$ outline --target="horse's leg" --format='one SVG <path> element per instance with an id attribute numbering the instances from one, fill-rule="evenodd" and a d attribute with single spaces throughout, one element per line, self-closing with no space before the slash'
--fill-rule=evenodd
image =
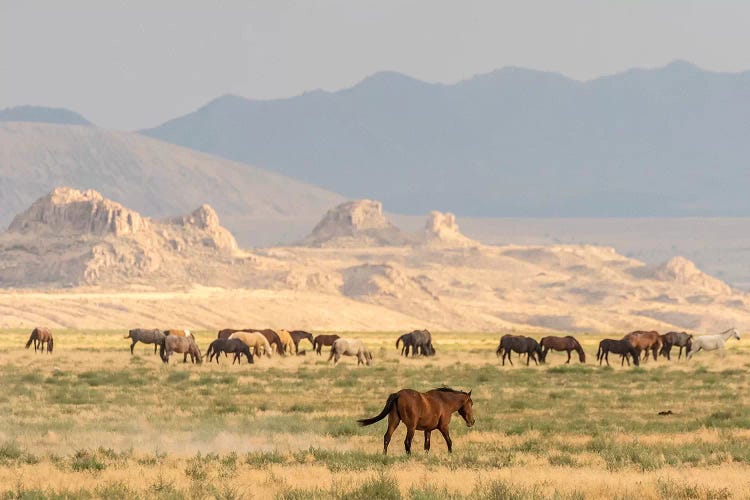
<path id="1" fill-rule="evenodd" d="M 681 359 L 682 352 L 683 348 L 683 346 L 679 346 L 678 361 Z"/>
<path id="2" fill-rule="evenodd" d="M 604 357 L 604 358 L 606 362 L 607 366 L 611 366 L 610 365 L 608 361 L 608 357 L 609 351 L 606 351 L 603 357 Z"/>
<path id="3" fill-rule="evenodd" d="M 512 351 L 508 350 L 507 353 L 507 358 L 511 366 L 513 366 L 512 359 L 511 354 L 512 356 Z"/>
<path id="4" fill-rule="evenodd" d="M 187 357 L 188 353 L 186 352 L 185 351 L 184 356 L 183 363 L 186 363 L 187 361 Z"/>
<path id="5" fill-rule="evenodd" d="M 450 453 L 452 453 L 452 441 L 449 435 L 449 429 L 447 425 L 439 427 L 439 430 L 444 438 L 446 442 L 448 451 Z"/>
<path id="6" fill-rule="evenodd" d="M 135 346 L 137 342 L 138 341 L 134 339 L 130 347 L 131 355 L 133 355 L 134 351 L 134 346 Z"/>
<path id="7" fill-rule="evenodd" d="M 431 431 L 429 430 L 425 430 L 424 433 L 424 448 L 425 452 L 429 452 L 430 448 L 430 437 Z"/>
<path id="8" fill-rule="evenodd" d="M 388 417 L 388 426 L 385 434 L 384 435 L 384 456 L 387 452 L 388 446 L 391 440 L 392 434 L 394 433 L 400 422 L 400 418 L 397 411 L 395 411 L 392 409 Z"/>
<path id="9" fill-rule="evenodd" d="M 405 450 L 407 454 L 411 454 L 411 446 L 414 434 L 415 434 L 416 426 L 417 425 L 413 426 L 415 427 L 407 426 L 407 431 L 404 443 L 405 447 Z"/>
<path id="10" fill-rule="evenodd" d="M 567 359 L 566 364 L 569 364 L 571 359 L 571 350 L 567 350 Z"/>
<path id="11" fill-rule="evenodd" d="M 158 353 L 157 352 L 158 347 L 158 343 L 154 343 L 154 354 Z"/>

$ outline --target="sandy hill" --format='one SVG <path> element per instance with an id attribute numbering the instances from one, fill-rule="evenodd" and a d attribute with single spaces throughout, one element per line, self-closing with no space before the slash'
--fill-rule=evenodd
<path id="1" fill-rule="evenodd" d="M 255 167 L 213 157 L 136 134 L 110 131 L 90 126 L 57 125 L 38 123 L 0 122 L 0 226 L 6 226 L 14 215 L 57 186 L 66 185 L 82 189 L 95 189 L 108 198 L 125 201 L 132 209 L 152 217 L 163 217 L 188 212 L 203 203 L 211 204 L 221 216 L 224 222 L 243 244 L 272 244 L 284 238 L 285 227 L 311 226 L 333 205 L 343 200 L 338 195 Z"/>
<path id="2" fill-rule="evenodd" d="M 425 327 L 441 330 L 522 330 L 584 332 L 624 332 L 636 329 L 714 331 L 732 326 L 742 329 L 750 324 L 750 298 L 701 271 L 690 261 L 678 256 L 659 266 L 649 266 L 604 247 L 573 245 L 535 246 L 486 246 L 462 236 L 451 214 L 431 213 L 422 236 L 403 233 L 386 219 L 378 202 L 364 200 L 343 204 L 329 211 L 311 234 L 312 245 L 240 251 L 231 234 L 221 226 L 216 211 L 205 205 L 187 215 L 158 220 L 149 218 L 93 192 L 59 187 L 14 218 L 7 233 L 0 235 L 0 287 L 24 287 L 28 289 L 0 291 L 0 326 L 28 325 L 42 322 L 56 326 L 117 328 L 156 321 L 210 329 L 237 324 L 336 330 L 400 330 Z M 75 287 L 65 292 L 27 290 L 37 288 Z M 384 236 L 397 238 L 387 245 Z"/>

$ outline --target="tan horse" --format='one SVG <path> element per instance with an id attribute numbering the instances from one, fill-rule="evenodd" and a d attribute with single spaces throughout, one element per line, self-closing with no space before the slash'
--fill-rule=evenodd
<path id="1" fill-rule="evenodd" d="M 372 362 L 372 356 L 370 352 L 362 341 L 358 339 L 339 338 L 334 341 L 331 347 L 330 355 L 328 361 L 334 360 L 334 365 L 338 363 L 339 359 L 344 355 L 349 356 L 356 356 L 358 361 L 357 365 L 363 364 L 367 366 L 370 366 Z"/>
<path id="2" fill-rule="evenodd" d="M 287 354 L 293 354 L 295 345 L 294 346 L 294 341 L 291 335 L 288 331 L 282 329 L 275 331 L 279 337 L 282 347 L 282 351 Z"/>
<path id="3" fill-rule="evenodd" d="M 187 329 L 169 329 L 163 331 L 164 335 L 170 335 L 180 337 L 190 337 L 195 338 L 191 331 Z"/>
<path id="4" fill-rule="evenodd" d="M 654 360 L 656 360 L 659 352 L 661 350 L 663 343 L 661 336 L 655 331 L 633 331 L 622 338 L 628 341 L 640 356 L 641 352 L 646 351 L 645 360 L 648 360 L 650 350 L 652 352 Z"/>
<path id="5" fill-rule="evenodd" d="M 231 334 L 230 339 L 238 339 L 245 343 L 253 352 L 257 358 L 263 354 L 270 358 L 272 355 L 272 349 L 270 344 L 263 334 L 255 332 L 247 332 L 241 331 Z M 262 348 L 263 352 L 260 352 Z"/>
<path id="6" fill-rule="evenodd" d="M 24 347 L 28 349 L 33 341 L 35 352 L 37 352 L 38 347 L 43 354 L 44 351 L 44 344 L 47 343 L 47 352 L 50 353 L 53 351 L 53 339 L 51 331 L 47 328 L 38 327 L 34 328 L 28 341 Z"/>
<path id="7" fill-rule="evenodd" d="M 192 363 L 202 363 L 202 355 L 193 337 L 184 337 L 171 335 L 167 335 L 161 343 L 160 352 L 160 356 L 164 363 L 168 363 L 171 356 L 175 352 L 184 354 L 183 362 L 185 363 L 188 355 L 190 355 Z"/>

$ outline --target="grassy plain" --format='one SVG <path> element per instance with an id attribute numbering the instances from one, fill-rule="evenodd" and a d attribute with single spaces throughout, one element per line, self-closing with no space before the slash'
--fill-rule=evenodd
<path id="1" fill-rule="evenodd" d="M 366 340 L 376 360 L 370 368 L 357 367 L 354 359 L 346 358 L 335 368 L 308 350 L 305 356 L 257 360 L 255 365 L 233 366 L 224 360 L 218 365 L 162 364 L 151 346 L 138 345 L 132 357 L 122 331 L 57 331 L 55 353 L 42 355 L 22 349 L 29 331 L 5 330 L 0 331 L 0 498 L 65 498 L 69 497 L 144 498 L 464 498 L 747 498 L 750 494 L 750 351 L 744 341 L 732 342 L 724 360 L 714 353 L 700 353 L 690 362 L 647 362 L 642 368 L 598 367 L 593 360 L 599 336 L 581 336 L 589 363 L 563 366 L 564 355 L 550 353 L 547 366 L 500 366 L 494 354 L 499 335 L 467 333 L 435 334 L 438 356 L 428 359 L 402 359 L 397 356 L 394 333 L 349 334 Z M 396 431 L 387 458 L 381 454 L 384 423 L 360 429 L 355 419 L 379 413 L 388 394 L 405 387 L 423 390 L 443 385 L 473 390 L 477 425 L 469 430 L 456 414 L 451 426 L 455 452 L 449 456 L 441 437 L 433 435 L 431 453 L 424 454 L 418 433 L 411 458 L 403 454 L 404 427 Z M 205 350 L 214 333 L 197 331 L 199 345 Z"/>

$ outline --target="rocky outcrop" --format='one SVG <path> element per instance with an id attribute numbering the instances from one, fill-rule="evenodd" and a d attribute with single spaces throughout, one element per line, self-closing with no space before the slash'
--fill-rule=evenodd
<path id="1" fill-rule="evenodd" d="M 27 286 L 31 285 L 60 286 L 157 283 L 163 286 L 175 283 L 227 284 L 240 283 L 250 275 L 241 273 L 235 258 L 237 245 L 233 235 L 220 225 L 218 215 L 212 207 L 203 205 L 188 215 L 155 221 L 104 197 L 94 190 L 83 191 L 64 187 L 55 189 L 14 219 L 7 233 L 0 235 L 0 253 L 4 258 L 0 263 L 0 286 Z M 240 266 L 252 266 L 251 259 L 242 258 Z"/>
<path id="2" fill-rule="evenodd" d="M 708 290 L 715 293 L 724 294 L 731 294 L 732 290 L 726 283 L 703 272 L 690 260 L 680 256 L 676 256 L 654 269 L 652 273 L 653 278 L 663 281 L 670 282 L 680 285 Z"/>
<path id="3" fill-rule="evenodd" d="M 50 193 L 33 203 L 29 209 L 15 217 L 8 228 L 9 232 L 23 233 L 36 232 L 52 232 L 58 234 L 88 234 L 98 236 L 112 235 L 117 236 L 137 233 L 148 229 L 150 223 L 134 211 L 130 210 L 115 202 L 106 199 L 95 190 L 81 191 L 67 187 L 58 187 Z"/>
<path id="4" fill-rule="evenodd" d="M 389 222 L 382 212 L 382 205 L 379 201 L 367 200 L 356 200 L 343 203 L 328 211 L 309 236 L 303 240 L 302 245 L 317 247 L 351 247 L 374 246 L 399 246 L 414 242 L 414 239 Z"/>
<path id="5" fill-rule="evenodd" d="M 450 213 L 444 213 L 437 211 L 432 211 L 429 215 L 426 224 L 424 234 L 425 243 L 452 246 L 476 246 L 478 243 L 463 235 L 460 231 L 454 214 Z"/>

